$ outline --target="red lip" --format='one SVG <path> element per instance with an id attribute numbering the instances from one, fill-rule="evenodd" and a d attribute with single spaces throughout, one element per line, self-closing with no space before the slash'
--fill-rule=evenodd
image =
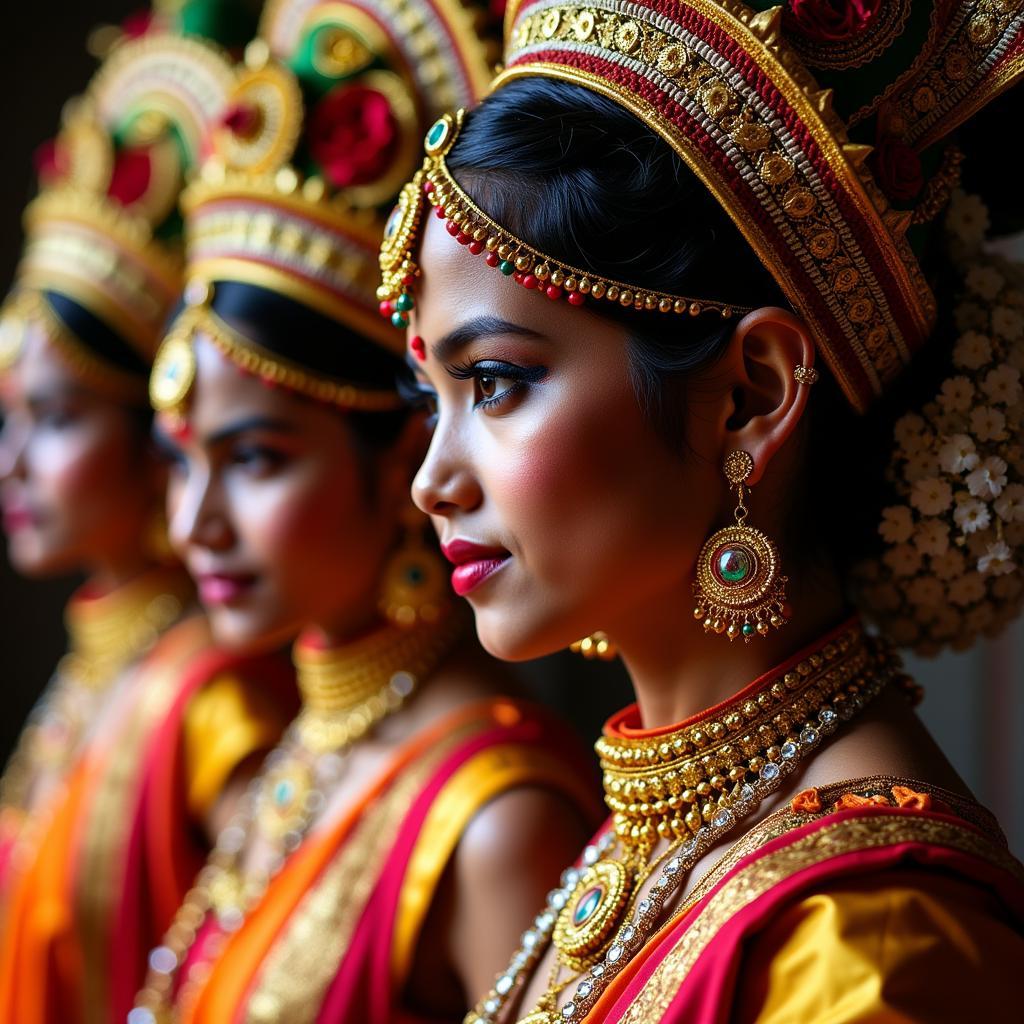
<path id="1" fill-rule="evenodd" d="M 459 596 L 465 596 L 506 563 L 511 557 L 510 553 L 502 548 L 479 545 L 467 540 L 456 539 L 442 546 L 442 550 L 446 558 L 456 565 L 451 577 L 452 587 Z"/>
<path id="2" fill-rule="evenodd" d="M 8 505 L 3 508 L 3 527 L 5 532 L 10 534 L 35 525 L 36 517 L 28 507 L 21 505 Z"/>
<path id="3" fill-rule="evenodd" d="M 195 580 L 201 602 L 205 605 L 227 605 L 237 601 L 255 584 L 257 577 L 251 574 L 210 573 L 196 575 Z"/>

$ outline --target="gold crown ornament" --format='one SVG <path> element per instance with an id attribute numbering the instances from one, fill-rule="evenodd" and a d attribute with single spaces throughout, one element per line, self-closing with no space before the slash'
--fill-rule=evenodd
<path id="1" fill-rule="evenodd" d="M 26 238 L 13 289 L 0 318 L 0 361 L 8 367 L 17 359 L 30 324 L 38 322 L 80 373 L 126 396 L 144 394 L 144 376 L 156 350 L 162 329 L 180 291 L 182 260 L 176 210 L 179 193 L 190 169 L 197 163 L 209 125 L 223 117 L 232 80 L 229 61 L 212 40 L 184 34 L 186 23 L 198 9 L 216 4 L 185 4 L 177 17 L 154 15 L 141 35 L 116 41 L 83 95 L 67 103 L 59 135 L 40 152 L 40 195 L 29 204 L 24 215 Z"/>
<path id="2" fill-rule="evenodd" d="M 378 318 L 376 265 L 386 212 L 419 160 L 419 141 L 425 128 L 446 106 L 470 104 L 483 95 L 498 51 L 485 43 L 478 30 L 484 13 L 456 0 L 348 0 L 326 4 L 302 0 L 278 0 L 265 7 L 259 36 L 247 47 L 244 64 L 236 69 L 226 113 L 208 137 L 210 156 L 183 197 L 187 239 L 187 278 L 213 287 L 214 298 L 201 318 L 192 305 L 167 338 L 179 355 L 162 363 L 163 370 L 182 366 L 182 340 L 201 327 L 240 365 L 287 387 L 311 393 L 344 408 L 395 408 L 399 403 L 393 387 L 373 388 L 334 378 L 281 352 L 262 350 L 255 339 L 210 318 L 218 287 L 226 282 L 259 287 L 285 297 L 400 356 L 404 346 Z M 151 396 L 158 407 L 187 401 L 187 391 L 155 378 Z"/>
<path id="3" fill-rule="evenodd" d="M 930 240 L 931 221 L 945 208 L 958 182 L 962 153 L 936 144 L 1024 73 L 1024 4 L 1019 0 L 956 0 L 950 2 L 794 0 L 786 6 L 721 0 L 685 0 L 669 5 L 648 0 L 511 0 L 506 11 L 505 65 L 491 90 L 523 78 L 540 77 L 585 88 L 619 103 L 666 141 L 725 209 L 810 329 L 826 363 L 854 408 L 864 411 L 925 343 L 936 321 L 936 303 L 919 258 Z M 428 134 L 426 162 L 402 199 L 382 255 L 382 299 L 408 307 L 417 272 L 414 253 L 426 195 L 455 238 L 519 283 L 580 306 L 598 298 L 641 310 L 736 315 L 745 310 L 722 297 L 667 296 L 636 283 L 613 282 L 546 256 L 481 213 L 448 171 L 443 158 L 456 139 L 462 116 L 456 114 Z"/>

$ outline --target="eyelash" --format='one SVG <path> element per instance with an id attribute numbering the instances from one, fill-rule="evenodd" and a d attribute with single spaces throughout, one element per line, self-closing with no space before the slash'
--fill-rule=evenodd
<path id="1" fill-rule="evenodd" d="M 459 380 L 473 380 L 478 384 L 484 377 L 511 381 L 512 385 L 501 392 L 489 398 L 483 398 L 474 403 L 477 409 L 495 409 L 503 403 L 533 384 L 539 382 L 546 374 L 546 368 L 542 366 L 525 367 L 497 360 L 482 360 L 475 362 L 468 362 L 460 364 L 449 364 L 445 369 L 452 378 Z"/>

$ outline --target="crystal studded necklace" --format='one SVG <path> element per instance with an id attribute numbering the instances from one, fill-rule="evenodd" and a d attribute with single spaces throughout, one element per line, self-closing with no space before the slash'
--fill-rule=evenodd
<path id="1" fill-rule="evenodd" d="M 764 676 L 725 703 L 678 726 L 646 734 L 633 727 L 635 706 L 612 718 L 597 745 L 613 826 L 585 851 L 580 863 L 567 869 L 494 987 L 466 1017 L 464 1024 L 494 1024 L 552 944 L 556 955 L 545 993 L 519 1024 L 577 1024 L 660 923 L 664 908 L 680 890 L 694 865 L 742 820 L 748 817 L 823 741 L 892 682 L 904 679 L 898 659 L 879 641 L 866 636 L 859 625 L 845 626 L 790 666 Z M 571 999 L 558 1008 L 560 993 L 575 983 Z M 653 875 L 657 876 L 648 894 L 641 899 L 642 885 Z M 652 856 L 659 838 L 670 842 L 659 856 Z"/>
<path id="2" fill-rule="evenodd" d="M 147 979 L 128 1018 L 128 1024 L 164 1024 L 175 1019 L 175 1006 L 187 1005 L 202 978 L 202 970 L 179 977 L 208 914 L 213 914 L 218 929 L 204 944 L 202 961 L 212 962 L 303 840 L 326 801 L 326 794 L 342 775 L 347 752 L 379 722 L 403 706 L 421 680 L 430 674 L 451 650 L 465 629 L 465 616 L 450 606 L 437 621 L 408 628 L 387 626 L 364 639 L 340 648 L 324 648 L 305 637 L 296 644 L 294 656 L 303 707 L 248 789 L 239 811 L 222 833 L 160 945 L 150 953 Z M 266 870 L 246 870 L 245 854 L 257 839 L 271 849 Z"/>

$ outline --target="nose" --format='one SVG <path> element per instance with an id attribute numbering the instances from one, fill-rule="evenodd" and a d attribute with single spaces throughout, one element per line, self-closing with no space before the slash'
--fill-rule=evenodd
<path id="1" fill-rule="evenodd" d="M 229 517 L 226 513 L 215 474 L 206 469 L 190 469 L 184 472 L 184 479 L 172 479 L 168 487 L 168 509 L 169 533 L 172 545 L 179 554 L 183 554 L 189 547 L 196 546 L 219 551 L 229 550 L 234 542 L 234 534 Z"/>
<path id="2" fill-rule="evenodd" d="M 443 429 L 444 421 L 443 415 L 435 431 L 425 458 L 413 481 L 412 496 L 414 502 L 426 515 L 447 517 L 459 512 L 465 513 L 475 510 L 482 500 L 483 494 L 461 441 L 453 431 Z"/>
<path id="3" fill-rule="evenodd" d="M 18 426 L 13 417 L 7 417 L 0 426 L 0 480 L 25 476 L 25 451 L 28 438 L 28 432 Z"/>

